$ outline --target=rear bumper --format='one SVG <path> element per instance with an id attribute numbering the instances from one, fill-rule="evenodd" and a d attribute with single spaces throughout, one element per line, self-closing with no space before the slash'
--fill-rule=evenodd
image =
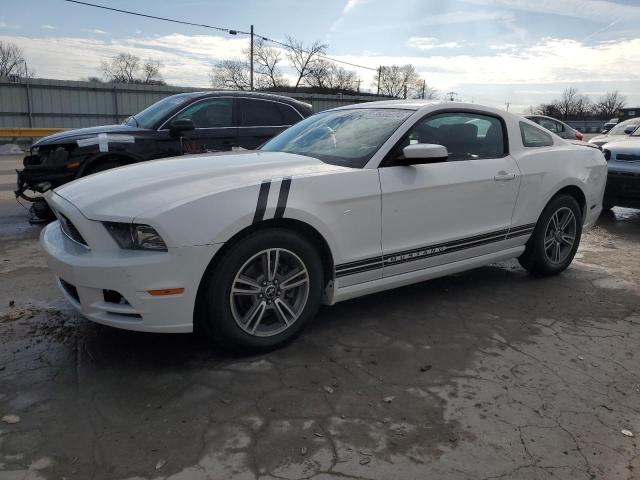
<path id="1" fill-rule="evenodd" d="M 65 236 L 60 227 L 60 222 L 56 221 L 48 225 L 41 233 L 41 246 L 49 266 L 54 273 L 59 287 L 67 299 L 82 315 L 95 322 L 128 330 L 155 332 L 192 332 L 193 320 L 197 292 L 201 279 L 208 264 L 220 245 L 211 245 L 192 247 L 170 248 L 168 252 L 115 251 L 97 252 L 76 243 Z M 147 291 L 183 287 L 185 292 L 175 295 L 153 296 Z M 124 300 L 116 303 L 104 291 L 116 291 Z"/>
<path id="2" fill-rule="evenodd" d="M 610 170 L 608 174 L 604 198 L 604 203 L 609 205 L 636 208 L 640 208 L 640 175 L 632 172 L 618 171 L 614 171 Z"/>

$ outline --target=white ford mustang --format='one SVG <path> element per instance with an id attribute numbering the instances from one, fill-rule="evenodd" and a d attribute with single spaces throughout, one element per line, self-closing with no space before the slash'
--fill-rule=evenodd
<path id="1" fill-rule="evenodd" d="M 522 117 L 474 104 L 391 101 L 362 104 L 322 112 L 304 120 L 272 139 L 260 151 L 197 155 L 142 163 L 89 176 L 56 189 L 47 200 L 59 218 L 42 232 L 41 245 L 66 297 L 81 313 L 93 321 L 125 329 L 160 332 L 189 332 L 199 326 L 224 345 L 247 350 L 274 348 L 293 338 L 315 314 L 320 303 L 328 304 L 516 257 L 528 271 L 540 275 L 557 274 L 569 266 L 577 249 L 583 228 L 592 225 L 600 214 L 607 171 L 606 163 L 600 150 L 567 142 Z"/>

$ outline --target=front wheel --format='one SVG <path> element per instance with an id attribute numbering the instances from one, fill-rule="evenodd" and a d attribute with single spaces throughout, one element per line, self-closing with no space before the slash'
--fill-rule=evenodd
<path id="1" fill-rule="evenodd" d="M 321 260 L 313 246 L 301 236 L 287 230 L 270 229 L 256 232 L 244 238 L 223 253 L 223 257 L 211 271 L 207 273 L 202 294 L 198 323 L 219 345 L 237 351 L 252 352 L 269 350 L 283 345 L 295 338 L 317 311 L 320 302 L 323 276 Z"/>
<path id="2" fill-rule="evenodd" d="M 525 251 L 518 259 L 520 264 L 531 273 L 545 276 L 558 274 L 566 269 L 572 261 L 578 248 L 582 231 L 582 215 L 580 207 L 574 198 L 564 193 L 553 198 L 542 212 L 531 237 L 527 243 Z"/>

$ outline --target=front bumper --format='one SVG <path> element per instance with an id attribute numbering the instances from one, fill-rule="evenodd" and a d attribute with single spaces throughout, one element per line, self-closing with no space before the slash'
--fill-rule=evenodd
<path id="1" fill-rule="evenodd" d="M 17 197 L 21 197 L 28 201 L 33 201 L 36 199 L 25 194 L 26 190 L 42 193 L 75 179 L 76 174 L 76 170 L 69 170 L 66 166 L 58 167 L 54 167 L 38 165 L 28 165 L 22 170 L 16 170 L 17 176 L 17 188 L 14 192 Z"/>
<path id="2" fill-rule="evenodd" d="M 41 245 L 48 264 L 55 274 L 58 285 L 67 299 L 82 315 L 95 322 L 128 330 L 155 332 L 192 332 L 197 291 L 202 277 L 207 266 L 220 245 L 210 245 L 191 247 L 170 248 L 168 252 L 154 252 L 118 250 L 98 252 L 72 241 L 61 231 L 60 222 L 56 221 L 48 225 L 41 233 Z M 185 288 L 182 294 L 163 296 L 153 296 L 147 291 L 172 288 Z M 124 300 L 114 303 L 111 291 L 120 294 Z"/>
<path id="3" fill-rule="evenodd" d="M 640 208 L 640 173 L 626 171 L 610 170 L 608 174 L 604 198 L 604 203 L 617 206 L 636 208 Z"/>

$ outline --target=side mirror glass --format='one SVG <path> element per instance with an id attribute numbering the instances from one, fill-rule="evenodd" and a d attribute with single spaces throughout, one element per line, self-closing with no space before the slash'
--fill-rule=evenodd
<path id="1" fill-rule="evenodd" d="M 186 131 L 196 130 L 195 124 L 192 119 L 186 118 L 174 120 L 169 124 L 170 130 L 171 135 L 178 135 Z"/>
<path id="2" fill-rule="evenodd" d="M 403 148 L 403 152 L 404 158 L 396 162 L 398 164 L 408 166 L 408 165 L 434 163 L 447 161 L 448 156 L 448 152 L 446 147 L 436 144 L 426 144 L 416 143 L 418 144 L 409 145 Z"/>
<path id="3" fill-rule="evenodd" d="M 630 125 L 626 127 L 625 126 L 624 133 L 626 134 L 630 134 L 635 130 L 636 126 L 637 125 Z"/>

